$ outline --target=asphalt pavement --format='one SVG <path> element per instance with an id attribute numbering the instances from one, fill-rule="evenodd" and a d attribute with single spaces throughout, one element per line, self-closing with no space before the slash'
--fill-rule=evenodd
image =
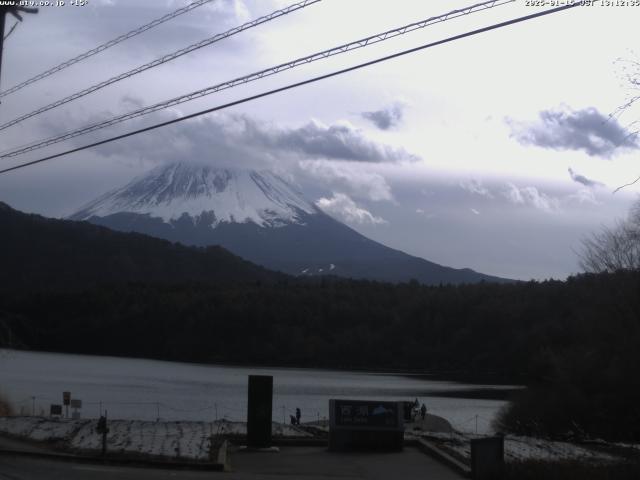
<path id="1" fill-rule="evenodd" d="M 279 452 L 229 452 L 229 471 L 223 472 L 166 469 L 81 463 L 51 458 L 4 454 L 0 455 L 0 480 L 101 480 L 105 479 L 124 480 L 152 480 L 177 479 L 194 480 L 208 478 L 218 478 L 222 480 L 272 480 L 281 478 L 307 480 L 343 479 L 348 480 L 377 480 L 399 478 L 406 480 L 420 479 L 441 480 L 457 480 L 465 478 L 413 447 L 406 447 L 403 452 L 387 453 L 332 453 L 321 447 L 281 447 Z"/>
<path id="2" fill-rule="evenodd" d="M 176 479 L 194 480 L 212 478 L 213 472 L 190 471 L 178 470 L 112 466 L 95 464 L 78 463 L 67 461 L 22 456 L 0 455 L 0 480 L 105 480 L 109 479 L 122 480 L 153 480 Z"/>

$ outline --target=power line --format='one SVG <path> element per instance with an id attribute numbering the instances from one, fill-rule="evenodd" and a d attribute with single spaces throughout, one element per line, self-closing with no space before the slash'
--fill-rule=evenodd
<path id="1" fill-rule="evenodd" d="M 12 120 L 4 124 L 0 125 L 0 131 L 17 124 L 27 119 L 80 98 L 115 83 L 173 60 L 196 50 L 237 34 L 243 31 L 257 26 L 306 7 L 319 2 L 322 0 L 303 0 L 303 1 L 275 11 L 267 15 L 233 28 L 223 33 L 218 34 L 167 55 L 165 55 L 153 61 L 118 75 L 87 88 L 29 113 Z"/>
<path id="2" fill-rule="evenodd" d="M 4 34 L 3 40 L 6 40 L 13 32 L 16 28 L 20 22 L 18 21 L 16 21 L 10 29 L 8 33 L 5 36 Z"/>
<path id="3" fill-rule="evenodd" d="M 83 60 L 99 53 L 113 46 L 159 25 L 178 16 L 184 14 L 213 0 L 197 0 L 192 3 L 163 16 L 118 37 L 81 54 L 20 83 L 4 91 L 0 92 L 0 98 L 15 92 L 37 81 L 47 77 Z"/>
<path id="4" fill-rule="evenodd" d="M 433 17 L 361 39 L 291 61 L 193 92 L 121 115 L 102 122 L 98 122 L 68 133 L 19 147 L 11 152 L 1 154 L 0 158 L 7 158 L 35 150 L 126 121 L 141 116 L 205 96 L 243 84 L 255 81 L 299 66 L 381 42 L 397 36 L 441 22 L 514 2 L 516 0 L 492 0 L 449 12 L 445 14 Z"/>
<path id="5" fill-rule="evenodd" d="M 195 113 L 116 136 L 32 161 L 0 170 L 1 174 L 57 158 L 118 140 L 156 129 L 203 115 L 285 91 L 357 70 L 386 61 L 397 58 L 429 48 L 508 26 L 569 9 L 581 5 L 579 2 L 567 5 L 517 18 L 453 36 L 448 38 L 409 49 L 336 71 L 267 91 L 231 102 L 200 111 Z"/>

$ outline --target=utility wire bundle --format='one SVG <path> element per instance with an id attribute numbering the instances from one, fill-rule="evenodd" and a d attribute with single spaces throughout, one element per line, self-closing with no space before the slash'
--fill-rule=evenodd
<path id="1" fill-rule="evenodd" d="M 444 21 L 514 2 L 516 0 L 493 0 L 454 10 L 439 16 L 432 17 L 322 51 L 186 94 L 118 116 L 54 137 L 34 142 L 4 153 L 0 158 L 8 158 L 35 150 L 151 113 L 171 107 L 185 102 L 282 72 L 299 66 L 381 42 Z M 342 74 L 438 45 L 569 9 L 581 5 L 577 2 L 517 18 L 460 34 L 438 41 L 423 45 L 340 70 L 258 94 L 138 130 L 46 157 L 1 170 L 0 174 L 127 137 L 235 105 Z M 238 33 L 244 29 L 249 28 L 315 3 L 322 0 L 306 0 L 277 11 L 219 35 L 216 41 L 226 37 L 229 32 Z M 29 117 L 24 116 L 1 126 L 0 130 Z M 165 57 L 178 58 L 175 55 L 199 44 L 194 44 Z M 144 71 L 165 62 L 157 63 L 144 69 Z M 40 112 L 36 111 L 28 116 L 36 115 Z"/>
<path id="2" fill-rule="evenodd" d="M 322 0 L 305 0 L 301 2 L 291 5 L 283 9 L 277 10 L 268 15 L 262 17 L 229 30 L 223 33 L 218 34 L 156 59 L 126 72 L 120 74 L 59 100 L 16 118 L 4 124 L 0 125 L 0 131 L 17 124 L 27 119 L 65 104 L 85 96 L 110 85 L 156 67 L 199 49 L 235 35 L 241 32 L 313 4 Z"/>
<path id="3" fill-rule="evenodd" d="M 48 146 L 69 139 L 120 123 L 140 116 L 164 109 L 243 84 L 258 80 L 293 68 L 378 43 L 435 24 L 473 13 L 513 2 L 515 0 L 494 0 L 472 5 L 468 7 L 451 11 L 442 15 L 436 16 L 363 38 L 265 69 L 168 100 L 127 113 L 104 121 L 98 122 L 71 132 L 28 145 L 0 155 L 0 158 L 7 158 Z M 289 12 L 293 8 L 302 8 L 301 4 L 295 4 L 283 10 Z M 0 130 L 21 120 L 17 119 L 0 127 Z M 275 18 L 275 12 L 270 15 L 262 18 Z M 237 27 L 229 31 L 236 31 L 243 27 Z M 34 116 L 37 112 L 22 117 Z M 304 4 L 305 6 L 318 0 Z M 257 20 L 247 24 L 254 24 Z M 81 92 L 72 96 L 79 96 Z"/>
<path id="4" fill-rule="evenodd" d="M 77 63 L 144 32 L 176 17 L 214 0 L 197 0 L 192 3 L 163 16 L 100 45 L 79 55 L 59 64 L 0 93 L 0 98 L 13 93 L 31 84 L 47 77 L 67 68 L 72 65 Z"/>

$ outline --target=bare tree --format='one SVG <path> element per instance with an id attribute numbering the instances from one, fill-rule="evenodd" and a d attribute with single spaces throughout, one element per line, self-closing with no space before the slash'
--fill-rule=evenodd
<path id="1" fill-rule="evenodd" d="M 640 59 L 632 52 L 630 52 L 629 58 L 618 58 L 615 62 L 618 67 L 619 74 L 626 83 L 628 88 L 627 97 L 624 103 L 617 108 L 611 115 L 611 117 L 618 118 L 624 113 L 632 108 L 636 104 L 640 102 Z M 637 134 L 640 127 L 640 120 L 634 120 L 627 126 L 633 136 Z"/>
<path id="2" fill-rule="evenodd" d="M 593 273 L 604 272 L 612 272 L 620 270 L 640 270 L 640 199 L 633 204 L 626 220 L 617 222 L 612 228 L 604 227 L 599 233 L 594 233 L 582 240 L 582 249 L 579 254 L 581 267 L 584 271 Z"/>
<path id="3" fill-rule="evenodd" d="M 618 119 L 625 113 L 640 104 L 640 61 L 635 53 L 631 51 L 630 58 L 619 58 L 615 61 L 619 70 L 619 74 L 624 82 L 626 82 L 628 89 L 626 101 L 610 114 L 610 118 Z M 640 119 L 636 119 L 627 125 L 629 133 L 625 140 L 632 137 L 637 138 L 640 133 Z M 635 184 L 640 181 L 640 175 L 634 180 L 615 189 L 613 193 L 617 193 L 620 190 Z"/>

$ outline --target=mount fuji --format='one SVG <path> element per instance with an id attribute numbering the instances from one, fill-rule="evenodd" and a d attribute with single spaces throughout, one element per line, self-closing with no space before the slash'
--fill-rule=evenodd
<path id="1" fill-rule="evenodd" d="M 248 260 L 271 269 L 298 276 L 327 274 L 347 277 L 396 282 L 414 279 L 426 284 L 469 283 L 484 281 L 505 282 L 501 278 L 485 275 L 469 269 L 452 269 L 390 248 L 367 238 L 323 212 L 292 185 L 272 172 L 221 168 L 187 162 L 180 162 L 158 167 L 122 187 L 104 194 L 68 218 L 72 220 L 84 220 L 120 231 L 133 231 L 193 246 L 219 245 Z"/>

